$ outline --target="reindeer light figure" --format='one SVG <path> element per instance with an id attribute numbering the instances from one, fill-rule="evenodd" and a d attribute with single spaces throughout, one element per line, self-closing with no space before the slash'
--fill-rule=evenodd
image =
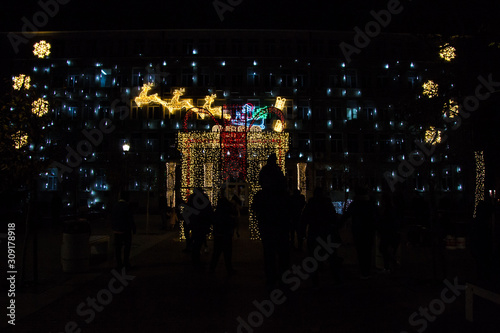
<path id="1" fill-rule="evenodd" d="M 141 89 L 140 94 L 135 99 L 136 104 L 140 107 L 144 105 L 153 104 L 160 104 L 166 107 L 167 107 L 167 103 L 160 98 L 159 98 L 157 93 L 148 96 L 149 91 L 151 90 L 154 85 L 153 83 L 148 83 L 143 85 Z"/>
<path id="2" fill-rule="evenodd" d="M 136 104 L 140 107 L 144 105 L 153 104 L 160 104 L 167 109 L 172 113 L 183 108 L 189 109 L 194 107 L 191 99 L 186 99 L 180 100 L 180 98 L 185 92 L 185 88 L 182 88 L 174 90 L 172 99 L 169 101 L 162 100 L 157 93 L 151 95 L 147 95 L 153 87 L 155 83 L 148 83 L 143 85 L 139 95 L 135 99 Z"/>

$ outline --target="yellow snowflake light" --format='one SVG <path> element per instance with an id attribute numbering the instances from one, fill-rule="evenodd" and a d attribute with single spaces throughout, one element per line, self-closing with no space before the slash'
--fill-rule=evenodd
<path id="1" fill-rule="evenodd" d="M 30 76 L 24 75 L 25 74 L 21 74 L 18 76 L 13 77 L 13 88 L 16 90 L 21 90 L 23 87 L 23 85 L 25 89 L 29 89 L 31 80 Z"/>
<path id="2" fill-rule="evenodd" d="M 42 98 L 39 98 L 39 99 L 33 102 L 32 105 L 32 113 L 40 117 L 48 113 L 49 107 L 49 102 Z"/>
<path id="3" fill-rule="evenodd" d="M 459 114 L 459 107 L 457 103 L 452 99 L 451 99 L 446 103 L 444 105 L 443 110 L 443 114 L 450 118 L 453 118 Z"/>
<path id="4" fill-rule="evenodd" d="M 423 87 L 423 94 L 431 98 L 438 96 L 438 84 L 437 84 L 431 80 L 425 82 L 422 87 Z"/>
<path id="5" fill-rule="evenodd" d="M 426 130 L 425 137 L 425 141 L 427 144 L 436 145 L 439 143 L 441 143 L 442 138 L 441 137 L 442 132 L 441 131 L 436 129 L 434 126 L 430 126 L 428 130 Z"/>
<path id="6" fill-rule="evenodd" d="M 12 138 L 14 142 L 14 145 L 15 149 L 19 149 L 21 148 L 28 143 L 28 136 L 27 134 L 20 131 L 17 131 L 16 133 L 12 135 Z"/>
<path id="7" fill-rule="evenodd" d="M 46 42 L 47 41 L 43 40 L 39 42 L 38 41 L 35 45 L 34 43 L 34 48 L 33 53 L 34 55 L 40 57 L 38 58 L 43 58 L 49 56 L 50 54 L 51 44 Z"/>
<path id="8" fill-rule="evenodd" d="M 452 46 L 451 46 L 447 43 L 443 45 L 442 45 L 439 53 L 440 57 L 446 61 L 448 61 L 448 62 L 455 58 L 456 56 L 455 51 L 457 50 Z"/>

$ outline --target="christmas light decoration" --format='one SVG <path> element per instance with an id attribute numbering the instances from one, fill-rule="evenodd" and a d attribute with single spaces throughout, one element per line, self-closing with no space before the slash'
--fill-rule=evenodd
<path id="1" fill-rule="evenodd" d="M 476 210 L 479 203 L 485 199 L 485 194 L 484 196 L 485 188 L 485 168 L 484 155 L 484 151 L 475 151 L 476 176 L 475 199 L 473 217 L 476 218 Z"/>
<path id="2" fill-rule="evenodd" d="M 41 40 L 41 41 L 34 44 L 34 47 L 33 54 L 39 58 L 44 58 L 50 55 L 51 44 L 46 42 L 45 40 Z"/>
<path id="3" fill-rule="evenodd" d="M 38 99 L 32 103 L 32 113 L 40 117 L 48 113 L 49 107 L 49 102 L 42 98 L 40 98 Z"/>
<path id="4" fill-rule="evenodd" d="M 186 114 L 184 127 L 186 131 L 178 134 L 178 148 L 182 155 L 181 170 L 181 195 L 184 201 L 198 187 L 204 188 L 213 205 L 215 205 L 216 196 L 222 184 L 230 178 L 244 180 L 249 184 L 249 203 L 251 208 L 254 196 L 260 188 L 258 184 L 258 175 L 268 156 L 272 153 L 276 153 L 279 167 L 285 172 L 285 155 L 288 150 L 289 142 L 289 133 L 277 132 L 263 132 L 261 128 L 257 131 L 255 126 L 250 125 L 257 119 L 264 116 L 261 112 L 274 113 L 280 117 L 279 121 L 284 123 L 284 117 L 280 110 L 273 108 L 264 108 L 259 110 L 249 122 L 245 118 L 248 114 L 248 109 L 242 113 L 245 108 L 240 106 L 223 107 L 232 113 L 240 112 L 238 119 L 243 125 L 235 126 L 232 120 L 221 125 L 213 118 L 216 123 L 211 132 L 187 132 L 187 125 L 186 121 L 189 117 L 191 110 Z M 252 212 L 250 210 L 250 227 L 251 239 L 260 239 L 257 223 Z M 207 110 L 199 108 L 198 112 L 202 111 L 212 115 Z M 181 239 L 185 236 L 181 230 Z"/>
<path id="5" fill-rule="evenodd" d="M 31 80 L 30 76 L 25 75 L 23 74 L 18 75 L 20 76 L 16 76 L 12 78 L 13 80 L 13 88 L 16 90 L 20 90 L 24 87 L 25 89 L 29 89 L 31 86 L 30 84 Z"/>
<path id="6" fill-rule="evenodd" d="M 275 106 L 277 109 L 283 110 L 284 106 L 285 108 L 286 99 L 281 97 L 277 97 L 276 101 Z"/>
<path id="7" fill-rule="evenodd" d="M 284 126 L 280 119 L 276 120 L 275 120 L 273 124 L 273 130 L 276 132 L 282 132 L 284 128 Z"/>
<path id="8" fill-rule="evenodd" d="M 11 137 L 14 142 L 14 147 L 15 149 L 19 149 L 26 145 L 28 142 L 28 136 L 27 134 L 20 131 L 17 131 L 16 133 L 11 136 Z"/>
<path id="9" fill-rule="evenodd" d="M 425 82 L 422 87 L 423 87 L 423 95 L 428 96 L 426 97 L 432 98 L 438 96 L 438 84 L 437 84 L 431 80 Z"/>
<path id="10" fill-rule="evenodd" d="M 155 83 L 149 83 L 143 85 L 139 94 L 134 100 L 139 107 L 150 104 L 161 104 L 164 108 L 168 109 L 170 114 L 172 114 L 176 111 L 180 111 L 184 108 L 187 109 L 194 108 L 193 104 L 191 99 L 179 99 L 185 92 L 185 88 L 182 88 L 174 90 L 172 99 L 169 101 L 162 100 L 157 93 L 152 95 L 147 96 L 149 92 L 153 87 Z"/>
<path id="11" fill-rule="evenodd" d="M 434 126 L 430 126 L 428 130 L 426 130 L 425 135 L 425 141 L 427 144 L 436 145 L 439 143 L 441 143 L 442 138 L 441 137 L 442 132 L 441 131 L 436 129 Z"/>
<path id="12" fill-rule="evenodd" d="M 457 103 L 452 99 L 451 99 L 446 103 L 444 105 L 443 110 L 443 114 L 448 117 L 451 118 L 453 118 L 459 114 L 459 107 Z"/>
<path id="13" fill-rule="evenodd" d="M 306 183 L 307 185 L 306 178 L 306 173 L 307 163 L 297 163 L 297 189 L 301 191 L 301 194 L 305 196 L 306 194 Z"/>
<path id="14" fill-rule="evenodd" d="M 448 61 L 448 62 L 454 59 L 456 56 L 455 51 L 457 50 L 452 46 L 451 46 L 447 43 L 443 45 L 442 44 L 439 54 L 439 56 L 446 61 Z"/>

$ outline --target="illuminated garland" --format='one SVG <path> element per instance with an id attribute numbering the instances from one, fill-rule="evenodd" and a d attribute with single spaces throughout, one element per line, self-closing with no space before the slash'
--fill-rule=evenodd
<path id="1" fill-rule="evenodd" d="M 38 99 L 32 103 L 32 113 L 40 117 L 48 113 L 49 107 L 49 102 L 42 98 L 40 98 Z"/>
<path id="2" fill-rule="evenodd" d="M 439 56 L 446 61 L 448 61 L 448 62 L 454 59 L 456 56 L 455 51 L 457 50 L 452 46 L 451 46 L 447 43 L 443 45 L 442 44 L 439 54 Z"/>
<path id="3" fill-rule="evenodd" d="M 41 40 L 41 41 L 34 44 L 34 47 L 33 54 L 39 58 L 43 58 L 49 56 L 51 52 L 50 49 L 51 49 L 51 45 L 44 40 Z"/>
<path id="4" fill-rule="evenodd" d="M 25 75 L 23 74 L 19 74 L 21 75 L 12 78 L 13 80 L 13 88 L 16 90 L 21 90 L 23 87 L 23 85 L 25 89 L 29 89 L 31 85 L 30 84 L 31 80 L 30 76 Z"/>
<path id="5" fill-rule="evenodd" d="M 423 87 L 423 95 L 428 96 L 426 97 L 432 98 L 438 96 L 438 84 L 437 84 L 431 80 L 425 82 L 422 87 Z"/>
<path id="6" fill-rule="evenodd" d="M 297 163 L 297 189 L 301 191 L 301 194 L 305 196 L 306 194 L 306 184 L 307 186 L 306 177 L 306 173 L 307 163 Z"/>
<path id="7" fill-rule="evenodd" d="M 476 175 L 475 199 L 474 210 L 473 217 L 476 218 L 476 210 L 479 203 L 485 199 L 484 193 L 485 191 L 485 172 L 484 151 L 475 151 Z"/>

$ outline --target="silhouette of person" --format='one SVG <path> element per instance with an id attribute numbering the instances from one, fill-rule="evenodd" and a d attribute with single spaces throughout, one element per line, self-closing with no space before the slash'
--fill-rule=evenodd
<path id="1" fill-rule="evenodd" d="M 197 268 L 201 268 L 200 252 L 202 247 L 206 242 L 206 238 L 210 230 L 213 218 L 213 209 L 210 200 L 204 191 L 200 188 L 195 188 L 194 193 L 189 196 L 187 204 L 191 209 L 197 212 L 190 215 L 189 217 L 189 221 L 185 221 L 185 224 L 189 224 L 192 234 L 192 247 L 191 251 L 193 265 Z"/>
<path id="2" fill-rule="evenodd" d="M 262 169 L 259 175 L 259 180 L 261 188 L 255 195 L 253 200 L 252 209 L 257 220 L 263 246 L 264 264 L 266 279 L 266 285 L 269 291 L 273 290 L 279 282 L 279 279 L 289 266 L 289 241 L 290 219 L 289 199 L 286 187 L 286 180 L 283 173 L 276 163 L 277 159 L 275 154 L 271 154 L 266 165 Z"/>
<path id="3" fill-rule="evenodd" d="M 119 194 L 119 201 L 114 206 L 111 214 L 112 230 L 114 234 L 115 257 L 116 257 L 117 268 L 121 269 L 124 266 L 126 270 L 131 268 L 129 259 L 132 241 L 132 233 L 136 234 L 136 226 L 133 217 L 133 213 L 128 203 L 129 201 L 129 192 L 124 191 Z M 121 253 L 123 248 L 123 254 Z"/>
<path id="4" fill-rule="evenodd" d="M 302 212 L 306 204 L 305 196 L 301 194 L 299 190 L 295 189 L 290 199 L 290 206 L 292 210 L 292 215 L 290 233 L 290 241 L 293 248 L 295 245 L 295 237 L 297 237 L 297 249 L 302 250 L 303 240 L 304 235 L 301 231 L 301 218 Z"/>
<path id="5" fill-rule="evenodd" d="M 313 197 L 308 201 L 302 213 L 302 219 L 303 229 L 307 231 L 307 247 L 309 255 L 314 256 L 315 249 L 320 245 L 318 242 L 318 238 L 322 239 L 326 241 L 329 235 L 331 237 L 333 242 L 337 242 L 338 238 L 334 233 L 336 227 L 337 229 L 338 221 L 338 217 L 330 198 L 325 196 L 323 188 L 317 187 L 314 191 Z M 311 273 L 312 282 L 315 287 L 319 287 L 319 267 L 317 270 Z M 335 264 L 334 260 L 330 260 L 331 264 Z"/>
<path id="6" fill-rule="evenodd" d="M 367 189 L 363 187 L 359 187 L 356 191 L 356 195 L 353 201 L 349 206 L 342 219 L 352 218 L 352 231 L 353 239 L 356 249 L 361 276 L 362 279 L 366 279 L 370 277 L 372 254 L 373 247 L 376 228 L 376 223 L 377 211 L 376 206 L 370 199 Z"/>
<path id="7" fill-rule="evenodd" d="M 214 248 L 210 266 L 210 271 L 214 272 L 221 254 L 223 254 L 225 265 L 228 275 L 235 273 L 232 264 L 232 240 L 236 224 L 236 209 L 232 203 L 224 195 L 222 191 L 219 195 L 219 199 L 214 214 L 213 225 Z"/>
<path id="8" fill-rule="evenodd" d="M 382 194 L 381 211 L 379 221 L 378 232 L 380 237 L 379 250 L 383 257 L 384 265 L 384 272 L 392 272 L 398 265 L 396 255 L 399 246 L 398 217 L 391 193 L 386 192 Z"/>

